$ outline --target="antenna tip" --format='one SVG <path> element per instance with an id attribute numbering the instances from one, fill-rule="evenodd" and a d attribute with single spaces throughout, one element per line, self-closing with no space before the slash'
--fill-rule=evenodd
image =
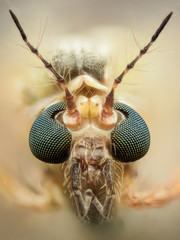
<path id="1" fill-rule="evenodd" d="M 169 20 L 173 14 L 173 11 L 172 11 L 167 15 L 166 19 L 167 17 L 167 20 Z"/>
<path id="2" fill-rule="evenodd" d="M 9 9 L 9 12 L 13 20 L 17 19 L 16 18 L 16 17 L 12 10 Z"/>
<path id="3" fill-rule="evenodd" d="M 9 9 L 10 14 L 13 15 L 13 13 L 11 9 Z"/>

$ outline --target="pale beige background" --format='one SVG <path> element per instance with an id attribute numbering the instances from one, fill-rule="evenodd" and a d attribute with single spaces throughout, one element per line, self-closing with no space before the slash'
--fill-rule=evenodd
<path id="1" fill-rule="evenodd" d="M 19 87 L 18 82 L 34 71 L 34 66 L 42 66 L 28 51 L 23 49 L 20 45 L 24 46 L 8 13 L 9 8 L 14 10 L 23 24 L 29 37 L 36 43 L 38 42 L 38 35 L 40 31 L 40 19 L 43 27 L 48 16 L 46 29 L 41 46 L 42 52 L 48 55 L 48 52 L 56 49 L 57 39 L 65 35 L 86 33 L 93 37 L 92 28 L 96 28 L 95 32 L 103 39 L 109 38 L 109 31 L 114 40 L 113 45 L 118 55 L 112 54 L 116 75 L 122 71 L 125 64 L 137 54 L 138 50 L 132 35 L 133 28 L 141 47 L 147 42 L 164 17 L 173 9 L 174 15 L 155 44 L 152 51 L 138 63 L 134 70 L 124 79 L 124 83 L 120 87 L 117 96 L 136 108 L 146 120 L 151 132 L 151 149 L 145 158 L 137 163 L 139 174 L 137 186 L 143 182 L 149 187 L 154 187 L 165 183 L 176 175 L 180 174 L 180 159 L 179 155 L 180 129 L 180 47 L 180 0 L 158 0 L 137 0 L 132 1 L 112 0 L 71 0 L 33 1 L 11 0 L 4 1 L 0 0 L 0 7 L 0 116 L 0 163 L 15 173 L 19 178 L 24 170 L 27 175 L 29 166 L 36 166 L 36 160 L 32 156 L 28 147 L 28 130 L 32 121 L 20 103 Z M 99 227 L 88 229 L 83 225 L 77 223 L 74 217 L 67 209 L 57 210 L 46 213 L 39 213 L 15 206 L 1 196 L 0 203 L 0 239 L 9 240 L 31 240 L 42 239 L 46 240 L 97 239 L 143 239 L 174 240 L 179 239 L 180 231 L 180 198 L 163 208 L 139 211 L 128 208 L 119 208 L 120 221 L 111 226 L 105 228 Z"/>

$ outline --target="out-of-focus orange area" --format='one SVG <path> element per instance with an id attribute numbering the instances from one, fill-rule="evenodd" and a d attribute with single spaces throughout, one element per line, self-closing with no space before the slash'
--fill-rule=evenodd
<path id="1" fill-rule="evenodd" d="M 16 13 L 30 40 L 36 47 L 40 41 L 40 49 L 49 62 L 52 51 L 56 50 L 61 38 L 67 35 L 84 35 L 102 42 L 106 40 L 111 44 L 112 54 L 109 60 L 112 71 L 108 85 L 111 85 L 111 80 L 121 73 L 127 64 L 138 54 L 139 50 L 135 40 L 143 47 L 150 39 L 152 35 L 166 15 L 173 10 L 174 15 L 150 50 L 127 75 L 117 89 L 116 98 L 135 108 L 144 118 L 150 130 L 151 136 L 151 147 L 147 155 L 135 164 L 138 170 L 138 177 L 134 184 L 139 190 L 150 189 L 166 184 L 173 179 L 179 176 L 180 170 L 179 144 L 180 140 L 180 99 L 179 95 L 180 89 L 179 73 L 180 53 L 180 33 L 179 29 L 180 15 L 180 5 L 177 0 L 160 2 L 139 0 L 135 2 L 127 1 L 84 1 L 80 0 L 70 1 L 19 1 L 7 3 L 0 2 L 0 30 L 1 34 L 0 45 L 0 65 L 1 71 L 0 80 L 0 179 L 6 172 L 1 173 L 4 169 L 13 178 L 23 181 L 23 175 L 33 178 L 32 172 L 36 171 L 36 181 L 42 181 L 37 177 L 37 173 L 45 166 L 34 158 L 30 152 L 28 144 L 28 133 L 34 118 L 33 112 L 28 109 L 22 101 L 20 91 L 26 85 L 30 86 L 29 80 L 35 76 L 38 80 L 38 74 L 42 78 L 46 73 L 40 61 L 28 51 L 24 49 L 24 44 L 8 12 L 9 7 Z M 118 220 L 112 223 L 93 227 L 77 222 L 75 217 L 67 207 L 58 208 L 47 212 L 38 212 L 15 205 L 1 195 L 0 202 L 0 239 L 13 240 L 24 239 L 28 240 L 39 239 L 65 240 L 86 239 L 141 239 L 156 239 L 160 240 L 179 239 L 180 205 L 180 198 L 161 208 L 140 211 L 119 205 Z M 32 92 L 34 88 L 37 93 L 41 87 L 33 83 Z M 46 28 L 41 42 L 39 35 L 43 30 L 45 23 Z M 3 176 L 3 181 L 7 181 L 6 186 L 10 183 Z M 132 30 L 136 35 L 134 40 Z"/>

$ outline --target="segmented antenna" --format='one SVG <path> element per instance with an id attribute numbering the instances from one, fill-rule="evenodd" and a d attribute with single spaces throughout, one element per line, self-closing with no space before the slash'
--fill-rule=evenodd
<path id="1" fill-rule="evenodd" d="M 149 43 L 142 49 L 141 49 L 139 54 L 132 62 L 127 65 L 125 69 L 114 81 L 114 83 L 112 89 L 106 98 L 105 104 L 104 105 L 102 111 L 107 112 L 105 113 L 111 115 L 112 113 L 113 106 L 114 102 L 114 91 L 118 84 L 122 81 L 123 77 L 127 74 L 129 70 L 133 68 L 136 63 L 148 50 L 154 42 L 155 42 L 159 35 L 162 31 L 168 22 L 171 17 L 173 13 L 174 12 L 170 12 L 167 16 L 163 21 L 152 37 Z"/>
<path id="2" fill-rule="evenodd" d="M 44 66 L 52 72 L 56 79 L 59 84 L 60 82 L 61 87 L 64 89 L 66 97 L 66 101 L 68 113 L 72 113 L 77 112 L 77 109 L 74 98 L 70 92 L 69 91 L 65 82 L 64 78 L 61 77 L 53 67 L 51 63 L 47 62 L 39 53 L 37 48 L 33 47 L 27 39 L 27 37 L 18 19 L 14 13 L 10 10 L 9 11 L 11 16 L 14 22 L 20 33 L 23 40 L 28 47 L 31 51 L 33 53 L 43 62 Z"/>

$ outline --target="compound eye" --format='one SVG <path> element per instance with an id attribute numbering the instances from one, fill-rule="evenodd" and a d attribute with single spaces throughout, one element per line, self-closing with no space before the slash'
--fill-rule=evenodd
<path id="1" fill-rule="evenodd" d="M 111 133 L 111 138 L 112 150 L 114 157 L 118 160 L 122 162 L 132 162 L 137 160 L 143 157 L 147 152 L 149 148 L 150 144 L 150 134 L 147 126 L 145 122 L 138 113 L 128 106 L 124 104 L 120 103 L 115 103 L 115 109 L 124 115 L 124 119 L 115 127 Z"/>
<path id="2" fill-rule="evenodd" d="M 67 158 L 69 154 L 71 145 L 72 137 L 72 136 L 68 129 L 55 118 L 56 114 L 66 109 L 66 106 L 64 102 L 60 102 L 51 106 L 41 113 L 37 118 L 33 124 L 31 130 L 30 129 L 29 142 L 30 148 L 34 156 L 40 160 L 41 160 L 48 163 L 56 164 L 64 162 Z"/>

